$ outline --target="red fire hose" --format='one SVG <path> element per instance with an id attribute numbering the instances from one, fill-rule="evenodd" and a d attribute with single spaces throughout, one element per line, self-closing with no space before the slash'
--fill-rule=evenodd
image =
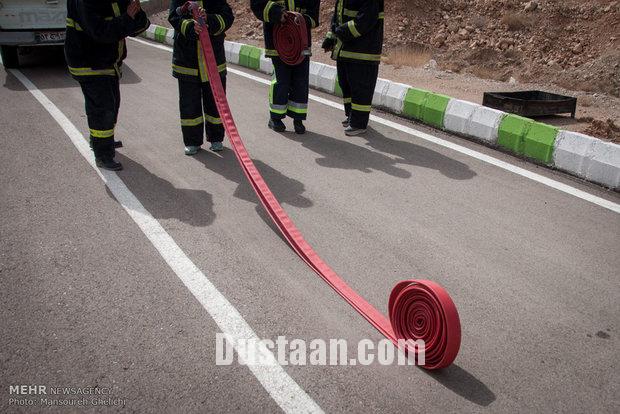
<path id="1" fill-rule="evenodd" d="M 290 11 L 284 15 L 285 21 L 282 23 L 275 24 L 273 30 L 274 44 L 280 58 L 285 64 L 293 66 L 297 65 L 304 61 L 306 56 L 305 51 L 310 47 L 309 42 L 307 24 L 305 19 L 302 14 Z"/>
<path id="2" fill-rule="evenodd" d="M 219 74 L 214 54 L 205 21 L 200 15 L 199 6 L 194 2 L 189 2 L 194 18 L 204 28 L 199 36 L 215 101 L 233 150 L 246 176 L 268 214 L 299 257 L 378 330 L 398 347 L 398 339 L 413 340 L 423 340 L 425 344 L 425 369 L 438 369 L 450 365 L 456 357 L 460 346 L 461 331 L 458 313 L 454 304 L 446 291 L 436 283 L 424 280 L 409 280 L 398 283 L 391 293 L 389 301 L 389 320 L 355 291 L 325 263 L 308 243 L 276 199 L 252 161 L 241 139 L 234 121 Z M 420 348 L 409 349 L 406 345 L 404 351 L 418 352 Z"/>

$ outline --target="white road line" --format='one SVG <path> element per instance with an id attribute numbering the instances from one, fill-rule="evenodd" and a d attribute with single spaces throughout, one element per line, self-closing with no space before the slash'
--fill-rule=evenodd
<path id="1" fill-rule="evenodd" d="M 565 193 L 600 206 L 620 214 L 620 205 L 614 202 L 578 189 L 571 186 L 511 164 L 493 157 L 437 137 L 414 129 L 390 120 L 373 115 L 369 118 L 375 122 L 424 140 L 474 158 L 532 180 Z M 271 84 L 269 80 L 229 67 L 227 71 L 265 85 Z M 310 95 L 310 99 L 317 102 L 339 110 L 343 110 L 342 104 L 314 95 Z M 164 45 L 152 43 L 141 39 L 133 38 L 129 39 L 155 48 L 172 52 L 172 48 Z"/>
<path id="2" fill-rule="evenodd" d="M 307 412 L 312 413 L 322 413 L 321 408 L 285 371 L 278 363 L 273 354 L 260 342 L 258 337 L 236 309 L 186 255 L 159 223 L 143 206 L 116 173 L 98 169 L 93 159 L 92 153 L 86 140 L 73 124 L 24 74 L 17 70 L 9 69 L 12 74 L 23 84 L 63 129 L 79 152 L 103 180 L 120 204 L 139 227 L 169 266 L 206 310 L 224 333 L 230 335 L 235 346 L 241 338 L 247 340 L 249 345 L 236 348 L 239 358 L 245 361 L 261 361 L 261 364 L 247 365 L 251 371 L 271 397 L 284 412 L 291 413 Z M 263 359 L 256 359 L 259 354 Z"/>

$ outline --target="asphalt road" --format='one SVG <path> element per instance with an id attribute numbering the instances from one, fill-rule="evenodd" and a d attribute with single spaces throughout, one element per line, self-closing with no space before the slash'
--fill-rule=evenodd
<path id="1" fill-rule="evenodd" d="M 325 412 L 617 412 L 619 406 L 620 216 L 613 211 L 477 159 L 375 122 L 365 137 L 345 137 L 340 126 L 342 112 L 312 100 L 307 135 L 278 134 L 267 128 L 267 85 L 230 72 L 227 93 L 238 126 L 255 163 L 282 204 L 315 249 L 350 285 L 384 313 L 389 293 L 396 281 L 413 277 L 435 280 L 446 288 L 457 304 L 463 328 L 462 348 L 454 366 L 437 373 L 401 366 L 288 366 L 283 370 Z M 209 313 L 192 294 L 68 138 L 62 128 L 13 74 L 0 69 L 1 136 L 0 259 L 0 411 L 34 412 L 40 408 L 8 406 L 10 384 L 113 388 L 116 396 L 126 399 L 126 407 L 106 409 L 133 412 L 279 411 L 278 405 L 246 365 L 215 366 L 215 334 L 221 331 Z M 241 315 L 259 338 L 346 338 L 353 348 L 360 339 L 380 340 L 382 336 L 302 263 L 271 226 L 229 148 L 219 155 L 204 150 L 195 157 L 184 157 L 178 117 L 177 87 L 170 73 L 170 52 L 130 41 L 117 136 L 125 142 L 118 158 L 126 168 L 117 175 L 182 250 Z M 58 58 L 50 62 L 49 52 L 35 51 L 21 71 L 83 134 L 87 129 L 81 92 Z M 396 121 L 619 204 L 620 195 L 447 134 L 401 120 Z"/>

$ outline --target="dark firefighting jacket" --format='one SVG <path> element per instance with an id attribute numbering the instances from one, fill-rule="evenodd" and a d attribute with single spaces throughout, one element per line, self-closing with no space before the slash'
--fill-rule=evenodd
<path id="1" fill-rule="evenodd" d="M 251 0 L 251 8 L 256 17 L 260 20 L 264 22 L 263 27 L 265 43 L 265 56 L 278 56 L 278 52 L 275 49 L 273 34 L 273 29 L 275 24 L 280 22 L 282 14 L 285 10 L 298 12 L 303 15 L 306 21 L 308 30 L 308 38 L 311 46 L 311 29 L 316 28 L 319 23 L 319 18 L 320 0 Z"/>
<path id="2" fill-rule="evenodd" d="M 186 0 L 171 0 L 170 5 L 170 11 L 168 20 L 175 29 L 172 68 L 173 76 L 180 79 L 197 82 L 208 82 L 208 77 L 206 65 L 199 41 L 194 29 L 194 20 L 190 14 L 179 16 L 176 9 L 184 4 Z M 223 73 L 226 69 L 226 62 L 224 45 L 225 33 L 232 25 L 234 20 L 234 14 L 226 0 L 206 0 L 197 2 L 206 10 L 208 30 L 219 71 Z"/>
<path id="3" fill-rule="evenodd" d="M 65 46 L 65 54 L 70 73 L 76 80 L 86 80 L 94 77 L 109 76 L 121 76 L 121 65 L 126 56 L 126 50 L 125 37 L 130 36 L 135 36 L 146 30 L 150 23 L 144 11 L 140 11 L 133 20 L 126 12 L 130 0 L 67 0 L 67 28 Z"/>
<path id="4" fill-rule="evenodd" d="M 372 64 L 380 64 L 383 43 L 384 5 L 384 0 L 337 0 L 332 21 L 331 30 L 326 37 L 336 39 L 336 44 L 332 53 L 332 58 L 337 60 L 358 62 Z"/>

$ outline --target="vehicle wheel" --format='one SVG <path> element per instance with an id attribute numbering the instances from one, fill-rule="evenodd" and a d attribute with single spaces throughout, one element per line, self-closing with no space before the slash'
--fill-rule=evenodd
<path id="1" fill-rule="evenodd" d="M 7 68 L 17 68 L 19 65 L 18 50 L 17 46 L 1 46 L 0 52 L 2 59 L 3 65 Z"/>

